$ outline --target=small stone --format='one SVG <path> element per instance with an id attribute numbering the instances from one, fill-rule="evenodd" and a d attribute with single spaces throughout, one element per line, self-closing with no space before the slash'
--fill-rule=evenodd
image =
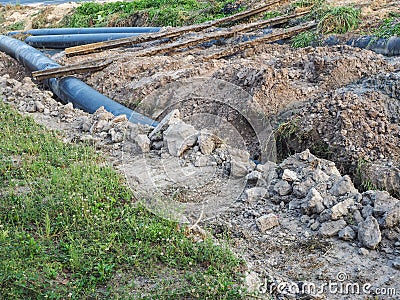
<path id="1" fill-rule="evenodd" d="M 303 204 L 302 205 L 302 210 L 304 214 L 310 215 L 314 213 L 321 213 L 325 208 L 323 204 L 323 199 L 319 191 L 314 188 L 311 188 L 311 189 L 307 195 L 305 200 Z"/>
<path id="2" fill-rule="evenodd" d="M 339 231 L 345 227 L 346 227 L 347 223 L 343 220 L 336 220 L 338 221 L 333 221 L 327 222 L 322 224 L 319 230 L 320 235 L 324 237 L 332 237 L 338 234 Z"/>
<path id="3" fill-rule="evenodd" d="M 242 178 L 248 175 L 249 174 L 250 162 L 250 156 L 249 152 L 243 150 L 231 148 L 229 148 L 229 153 L 231 166 L 231 170 L 230 175 L 234 178 Z"/>
<path id="4" fill-rule="evenodd" d="M 378 223 L 376 219 L 372 216 L 368 216 L 365 221 L 361 222 L 358 227 L 358 239 L 362 244 L 364 246 L 371 249 L 375 249 L 376 247 L 380 242 L 382 238 Z"/>
<path id="5" fill-rule="evenodd" d="M 348 210 L 350 206 L 354 205 L 354 199 L 350 198 L 338 203 L 331 208 L 331 218 L 332 220 L 336 220 L 343 216 L 347 215 L 349 211 Z"/>
<path id="6" fill-rule="evenodd" d="M 48 108 L 44 108 L 43 114 L 45 115 L 49 115 L 50 114 L 50 110 Z"/>
<path id="7" fill-rule="evenodd" d="M 113 127 L 110 131 L 111 137 L 112 142 L 117 143 L 119 143 L 123 141 L 124 137 L 123 133 L 115 130 Z"/>
<path id="8" fill-rule="evenodd" d="M 210 156 L 202 155 L 200 156 L 198 156 L 195 161 L 194 164 L 196 167 L 205 167 L 210 165 L 212 160 Z"/>
<path id="9" fill-rule="evenodd" d="M 198 139 L 198 143 L 200 148 L 201 153 L 205 155 L 210 155 L 214 150 L 216 146 L 216 144 L 223 142 L 220 140 L 213 134 L 209 131 L 205 129 L 204 129 L 200 131 Z"/>
<path id="10" fill-rule="evenodd" d="M 398 258 L 392 262 L 392 267 L 398 270 L 400 270 L 400 258 Z"/>
<path id="11" fill-rule="evenodd" d="M 383 225 L 384 227 L 388 228 L 392 228 L 400 224 L 400 203 L 398 203 L 391 211 L 387 212 L 384 218 Z"/>
<path id="12" fill-rule="evenodd" d="M 310 218 L 308 215 L 302 215 L 300 219 L 300 222 L 304 224 L 309 222 Z"/>
<path id="13" fill-rule="evenodd" d="M 149 135 L 150 140 L 153 141 L 158 139 L 158 140 L 162 139 L 162 133 L 167 129 L 169 125 L 174 124 L 181 122 L 181 118 L 179 110 L 176 109 L 172 111 L 165 117 L 162 120 L 156 127 Z"/>
<path id="14" fill-rule="evenodd" d="M 35 101 L 36 110 L 41 113 L 44 111 L 45 107 L 42 103 L 43 102 L 37 101 Z"/>
<path id="15" fill-rule="evenodd" d="M 184 121 L 180 121 L 169 126 L 167 130 L 165 130 L 164 135 L 164 141 L 166 142 L 169 152 L 172 156 L 179 157 L 187 150 L 195 144 L 197 140 L 198 133 L 196 129 L 192 126 L 183 122 Z"/>
<path id="16" fill-rule="evenodd" d="M 285 196 L 290 194 L 292 190 L 292 188 L 290 184 L 286 181 L 285 180 L 281 180 L 277 182 L 274 187 L 274 191 L 280 195 L 281 196 Z"/>
<path id="17" fill-rule="evenodd" d="M 265 188 L 261 187 L 254 187 L 245 191 L 247 201 L 250 202 L 254 202 L 263 198 L 268 192 L 269 191 Z"/>
<path id="18" fill-rule="evenodd" d="M 270 214 L 264 215 L 256 219 L 256 224 L 259 230 L 263 233 L 279 225 L 279 221 L 277 216 L 275 214 L 271 213 Z"/>
<path id="19" fill-rule="evenodd" d="M 123 115 L 119 115 L 115 117 L 112 121 L 112 123 L 118 123 L 127 122 L 128 120 L 125 114 L 121 114 Z"/>
<path id="20" fill-rule="evenodd" d="M 369 250 L 368 250 L 364 248 L 360 248 L 358 252 L 359 252 L 360 255 L 367 256 L 369 254 Z"/>
<path id="21" fill-rule="evenodd" d="M 318 230 L 319 226 L 320 228 L 320 223 L 317 221 L 316 221 L 310 225 L 310 229 L 314 231 Z"/>
<path id="22" fill-rule="evenodd" d="M 353 213 L 353 218 L 356 224 L 358 224 L 364 221 L 364 219 L 361 214 L 359 210 L 355 210 Z"/>
<path id="23" fill-rule="evenodd" d="M 36 112 L 36 108 L 37 110 L 35 103 L 32 101 L 28 103 L 26 107 L 26 112 L 31 113 L 32 113 Z"/>
<path id="24" fill-rule="evenodd" d="M 339 181 L 337 181 L 329 191 L 332 195 L 336 196 L 336 197 L 345 195 L 347 194 L 356 193 L 357 191 L 354 186 L 352 182 L 350 177 L 348 175 L 344 175 Z"/>
<path id="25" fill-rule="evenodd" d="M 361 213 L 363 218 L 365 219 L 369 216 L 372 216 L 373 212 L 373 207 L 369 205 L 367 205 L 363 207 Z"/>
<path id="26" fill-rule="evenodd" d="M 287 181 L 289 182 L 293 182 L 298 180 L 298 178 L 297 173 L 288 169 L 285 169 L 282 176 L 282 179 Z"/>
<path id="27" fill-rule="evenodd" d="M 136 136 L 134 140 L 140 149 L 142 153 L 148 153 L 150 150 L 150 143 L 151 143 L 147 135 L 143 134 L 140 134 Z"/>
<path id="28" fill-rule="evenodd" d="M 253 293 L 259 292 L 259 288 L 261 284 L 261 282 L 256 272 L 252 271 L 248 273 L 247 273 L 245 277 L 245 286 L 246 286 L 248 291 Z"/>
<path id="29" fill-rule="evenodd" d="M 340 239 L 348 241 L 354 240 L 356 236 L 356 234 L 353 229 L 350 226 L 346 226 L 345 228 L 339 231 L 338 235 Z"/>

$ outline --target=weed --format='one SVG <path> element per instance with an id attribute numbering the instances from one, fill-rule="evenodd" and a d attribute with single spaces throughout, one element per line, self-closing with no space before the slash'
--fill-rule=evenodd
<path id="1" fill-rule="evenodd" d="M 139 11 L 148 14 L 148 25 L 159 26 L 179 26 L 202 22 L 213 19 L 226 16 L 223 10 L 224 6 L 233 1 L 217 1 L 207 2 L 192 0 L 167 1 L 163 0 L 138 0 L 130 2 L 120 2 L 106 3 L 102 4 L 93 2 L 86 2 L 77 7 L 71 16 L 67 16 L 63 22 L 65 26 L 72 27 L 106 26 L 115 21 L 121 22 Z"/>
<path id="2" fill-rule="evenodd" d="M 324 0 L 299 0 L 293 3 L 292 4 L 293 7 L 302 8 L 309 8 L 315 6 L 320 6 L 326 1 Z"/>
<path id="3" fill-rule="evenodd" d="M 306 31 L 294 36 L 291 40 L 291 46 L 294 48 L 302 48 L 307 47 L 313 44 L 319 45 L 319 38 L 315 31 Z"/>
<path id="4" fill-rule="evenodd" d="M 131 192 L 124 184 L 122 177 L 103 163 L 104 159 L 89 146 L 65 144 L 60 140 L 56 132 L 50 132 L 35 123 L 32 118 L 23 117 L 0 101 L 0 199 L 0 294 L 3 299 L 65 299 L 67 294 L 70 299 L 125 299 L 144 294 L 150 299 L 181 298 L 236 299 L 244 297 L 240 287 L 241 277 L 239 273 L 241 262 L 225 246 L 217 246 L 209 239 L 195 244 L 176 223 L 159 218 L 135 203 Z M 135 284 L 144 279 L 152 284 Z M 163 269 L 164 275 L 152 280 Z"/>
<path id="5" fill-rule="evenodd" d="M 400 17 L 396 18 L 395 17 L 391 17 L 384 20 L 377 30 L 372 33 L 376 36 L 382 38 L 388 38 L 392 36 L 400 36 Z"/>
<path id="6" fill-rule="evenodd" d="M 342 6 L 338 7 L 334 7 L 328 8 L 324 10 L 323 15 L 318 25 L 319 30 L 324 34 L 335 33 L 343 34 L 349 31 L 357 28 L 360 21 L 360 10 L 353 7 L 347 6 Z"/>
<path id="7" fill-rule="evenodd" d="M 6 27 L 6 30 L 9 31 L 19 30 L 23 30 L 25 26 L 25 22 L 24 21 L 21 21 L 14 23 Z"/>
<path id="8" fill-rule="evenodd" d="M 357 162 L 357 164 L 355 172 L 355 181 L 359 187 L 362 191 L 375 190 L 379 189 L 378 188 L 378 187 L 374 185 L 371 181 L 371 180 L 366 177 L 366 171 L 368 168 L 369 162 L 363 158 L 359 158 Z"/>
<path id="9" fill-rule="evenodd" d="M 274 18 L 284 15 L 281 12 L 277 11 L 268 11 L 264 16 L 264 18 L 265 20 Z"/>

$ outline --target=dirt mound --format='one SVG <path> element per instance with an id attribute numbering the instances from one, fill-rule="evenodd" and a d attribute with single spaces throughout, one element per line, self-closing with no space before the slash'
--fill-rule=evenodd
<path id="1" fill-rule="evenodd" d="M 24 78 L 24 77 L 28 75 L 28 73 L 24 67 L 14 59 L 2 52 L 0 52 L 0 76 L 6 75 L 7 74 L 12 78 L 20 80 Z"/>

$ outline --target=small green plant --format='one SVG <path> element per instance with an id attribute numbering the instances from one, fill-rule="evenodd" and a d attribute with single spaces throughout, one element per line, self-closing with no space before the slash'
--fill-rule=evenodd
<path id="1" fill-rule="evenodd" d="M 265 20 L 274 18 L 284 15 L 281 12 L 277 11 L 268 11 L 264 16 L 264 18 Z"/>
<path id="2" fill-rule="evenodd" d="M 396 17 L 392 17 L 384 20 L 377 30 L 373 33 L 375 36 L 383 38 L 388 38 L 392 36 L 400 36 L 400 17 L 394 18 Z"/>
<path id="3" fill-rule="evenodd" d="M 291 40 L 291 46 L 294 48 L 302 48 L 307 47 L 313 44 L 319 45 L 319 40 L 318 36 L 315 31 L 306 31 L 294 36 Z"/>
<path id="4" fill-rule="evenodd" d="M 325 9 L 322 14 L 322 17 L 318 25 L 318 29 L 324 34 L 335 33 L 342 34 L 357 28 L 360 22 L 360 10 L 350 6 L 342 6 L 338 7 L 333 7 Z"/>
<path id="5" fill-rule="evenodd" d="M 369 162 L 363 158 L 359 158 L 357 162 L 357 164 L 355 172 L 355 181 L 359 186 L 362 191 L 375 190 L 379 189 L 371 182 L 371 180 L 366 177 L 366 171 L 368 168 Z"/>
<path id="6" fill-rule="evenodd" d="M 292 4 L 293 7 L 300 8 L 308 8 L 314 6 L 318 6 L 322 5 L 325 1 L 326 0 L 298 0 Z"/>
<path id="7" fill-rule="evenodd" d="M 7 26 L 6 30 L 8 31 L 19 30 L 23 30 L 25 27 L 25 23 L 24 21 L 20 21 L 15 23 L 14 23 L 8 26 Z"/>

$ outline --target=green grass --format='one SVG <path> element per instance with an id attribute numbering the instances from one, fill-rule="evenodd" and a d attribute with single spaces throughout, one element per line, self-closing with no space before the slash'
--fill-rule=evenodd
<path id="1" fill-rule="evenodd" d="M 148 25 L 157 26 L 179 26 L 202 22 L 213 19 L 220 18 L 225 16 L 222 12 L 222 8 L 228 3 L 232 3 L 232 0 L 209 1 L 187 0 L 179 0 L 175 1 L 165 0 L 138 0 L 130 2 L 118 2 L 101 4 L 92 2 L 84 3 L 77 7 L 72 15 L 66 17 L 63 26 L 74 27 L 103 26 L 110 26 L 117 22 L 127 18 L 138 11 L 148 15 Z"/>
<path id="2" fill-rule="evenodd" d="M 341 6 L 339 7 L 334 7 L 322 9 L 321 15 L 322 15 L 320 22 L 319 20 L 318 29 L 324 34 L 335 33 L 342 34 L 357 28 L 360 22 L 360 10 L 350 6 Z"/>
<path id="3" fill-rule="evenodd" d="M 132 193 L 124 184 L 123 178 L 105 164 L 101 156 L 88 146 L 62 143 L 57 133 L 48 131 L 34 122 L 32 118 L 21 116 L 0 100 L 0 299 L 76 299 L 232 299 L 241 298 L 240 286 L 241 278 L 239 270 L 243 265 L 226 247 L 214 245 L 211 239 L 195 244 L 176 223 L 160 219 L 134 203 Z"/>
<path id="4" fill-rule="evenodd" d="M 291 39 L 291 46 L 294 48 L 302 48 L 307 47 L 313 44 L 313 43 L 318 44 L 319 38 L 315 31 L 307 31 L 305 32 L 303 32 L 295 36 Z"/>
<path id="5" fill-rule="evenodd" d="M 400 17 L 391 17 L 386 19 L 385 19 L 379 27 L 373 34 L 377 36 L 378 37 L 384 38 L 388 38 L 392 36 L 400 36 Z"/>
<path id="6" fill-rule="evenodd" d="M 14 23 L 6 27 L 7 32 L 8 31 L 19 30 L 23 30 L 25 26 L 25 22 L 24 21 L 21 21 Z"/>

